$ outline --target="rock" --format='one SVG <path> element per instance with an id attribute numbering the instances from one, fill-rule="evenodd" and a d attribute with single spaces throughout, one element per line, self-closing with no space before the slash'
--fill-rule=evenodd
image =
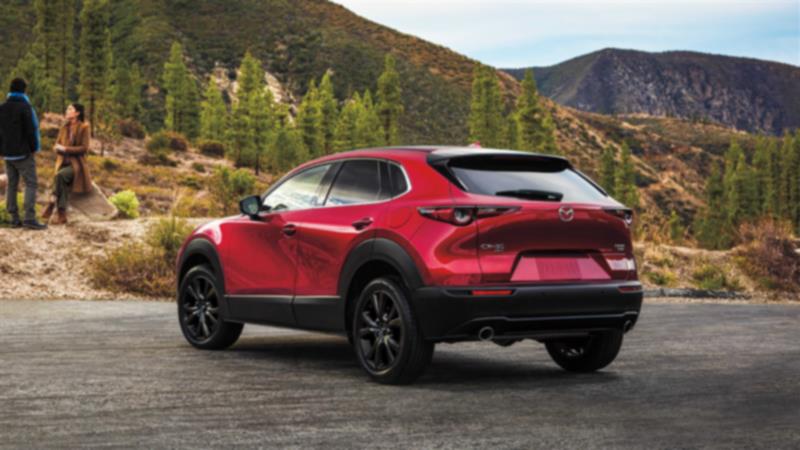
<path id="1" fill-rule="evenodd" d="M 76 219 L 84 218 L 91 221 L 109 220 L 115 217 L 117 213 L 116 207 L 111 204 L 96 184 L 92 183 L 93 191 L 83 194 L 72 194 L 70 197 L 70 209 L 69 213 Z"/>

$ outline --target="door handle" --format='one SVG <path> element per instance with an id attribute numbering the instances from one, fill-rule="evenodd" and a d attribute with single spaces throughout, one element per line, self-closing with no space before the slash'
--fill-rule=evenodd
<path id="1" fill-rule="evenodd" d="M 282 229 L 283 233 L 288 236 L 291 236 L 295 234 L 297 230 L 295 225 L 293 224 L 286 224 Z"/>
<path id="2" fill-rule="evenodd" d="M 369 217 L 365 217 L 365 218 L 360 219 L 352 223 L 352 226 L 357 230 L 361 230 L 367 227 L 373 223 L 373 219 Z"/>

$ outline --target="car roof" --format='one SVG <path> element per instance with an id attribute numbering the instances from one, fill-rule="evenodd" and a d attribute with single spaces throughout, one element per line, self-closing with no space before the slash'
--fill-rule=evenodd
<path id="1" fill-rule="evenodd" d="M 402 146 L 380 147 L 353 150 L 336 153 L 317 159 L 311 162 L 329 161 L 357 157 L 396 157 L 401 158 L 414 153 L 427 156 L 429 161 L 436 161 L 455 158 L 463 156 L 494 155 L 501 155 L 549 158 L 567 160 L 561 156 L 529 152 L 501 149 L 461 146 L 425 145 L 418 146 Z"/>

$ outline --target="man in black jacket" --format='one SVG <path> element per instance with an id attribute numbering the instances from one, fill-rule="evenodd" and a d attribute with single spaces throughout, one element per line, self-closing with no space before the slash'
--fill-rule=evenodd
<path id="1" fill-rule="evenodd" d="M 5 169 L 7 176 L 6 208 L 12 219 L 12 226 L 16 228 L 23 226 L 30 229 L 39 230 L 46 228 L 44 224 L 38 223 L 35 213 L 35 205 L 37 189 L 37 178 L 34 154 L 40 150 L 39 122 L 34 109 L 25 93 L 27 85 L 24 80 L 17 78 L 12 81 L 6 102 L 0 105 L 0 155 L 5 161 Z M 20 176 L 24 181 L 25 185 L 24 204 L 24 221 L 20 221 L 17 200 L 17 193 Z"/>

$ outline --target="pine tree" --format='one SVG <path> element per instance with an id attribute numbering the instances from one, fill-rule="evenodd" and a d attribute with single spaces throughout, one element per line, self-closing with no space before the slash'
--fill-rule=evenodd
<path id="1" fill-rule="evenodd" d="M 265 160 L 269 155 L 269 147 L 274 127 L 272 108 L 272 99 L 271 95 L 268 97 L 266 92 L 262 91 L 260 92 L 256 91 L 250 96 L 248 100 L 250 104 L 248 108 L 250 115 L 250 124 L 252 131 L 253 164 L 256 176 L 260 173 L 261 169 L 265 164 Z"/>
<path id="2" fill-rule="evenodd" d="M 671 243 L 676 244 L 680 244 L 683 239 L 685 231 L 682 222 L 681 218 L 674 209 L 673 209 L 667 222 L 668 232 L 669 230 L 669 236 Z"/>
<path id="3" fill-rule="evenodd" d="M 384 70 L 378 79 L 377 102 L 377 109 L 384 132 L 384 136 L 382 140 L 389 145 L 397 145 L 399 142 L 399 120 L 404 110 L 402 102 L 402 92 L 400 84 L 400 76 L 396 69 L 396 63 L 394 57 L 390 54 L 385 55 Z"/>
<path id="4" fill-rule="evenodd" d="M 335 150 L 334 138 L 339 118 L 339 110 L 338 103 L 334 94 L 333 85 L 329 73 L 325 73 L 320 83 L 318 90 L 318 107 L 321 113 L 322 121 L 323 147 L 325 155 Z"/>
<path id="5" fill-rule="evenodd" d="M 724 204 L 723 208 L 726 214 L 728 225 L 735 228 L 746 215 L 747 203 L 746 182 L 746 161 L 744 153 L 738 143 L 734 139 L 731 143 L 725 155 L 725 167 L 723 179 L 724 195 Z"/>
<path id="6" fill-rule="evenodd" d="M 520 148 L 523 150 L 549 154 L 556 154 L 560 153 L 555 141 L 554 126 L 551 115 L 541 104 L 532 70 L 525 71 L 525 76 L 521 84 L 522 91 L 517 100 L 516 113 L 519 123 Z"/>
<path id="7" fill-rule="evenodd" d="M 372 99 L 371 92 L 367 89 L 361 99 L 360 106 L 358 109 L 358 113 L 355 130 L 355 135 L 353 139 L 356 148 L 365 148 L 376 147 L 385 145 L 385 134 L 382 126 L 381 121 Z"/>
<path id="8" fill-rule="evenodd" d="M 600 184 L 612 198 L 615 196 L 616 168 L 615 151 L 613 147 L 610 145 L 604 149 L 601 160 L 600 171 Z"/>
<path id="9" fill-rule="evenodd" d="M 639 204 L 638 190 L 636 184 L 636 173 L 630 150 L 627 144 L 623 142 L 620 153 L 620 163 L 618 169 L 615 173 L 615 179 L 614 192 L 618 200 L 630 208 L 637 208 Z"/>
<path id="10" fill-rule="evenodd" d="M 115 59 L 116 62 L 113 77 L 111 92 L 111 98 L 116 108 L 116 112 L 119 117 L 139 120 L 142 109 L 142 90 L 145 84 L 140 70 L 138 64 L 129 65 L 124 62 L 120 62 Z"/>
<path id="11" fill-rule="evenodd" d="M 289 170 L 307 158 L 307 152 L 304 146 L 301 132 L 285 124 L 280 124 L 276 132 L 276 136 L 274 144 L 275 154 L 274 169 L 281 173 Z"/>
<path id="12" fill-rule="evenodd" d="M 95 131 L 95 118 L 97 106 L 107 95 L 109 80 L 109 69 L 111 65 L 111 57 L 109 41 L 108 20 L 108 4 L 106 0 L 84 0 L 80 18 L 81 26 L 80 55 L 81 60 L 80 71 L 80 89 L 83 100 L 87 102 L 88 116 L 91 125 L 92 135 Z"/>
<path id="13" fill-rule="evenodd" d="M 252 140 L 250 137 L 250 132 L 251 128 L 249 112 L 247 107 L 243 102 L 239 101 L 233 105 L 231 113 L 229 117 L 229 124 L 226 135 L 226 139 L 228 143 L 227 147 L 230 153 L 228 157 L 233 160 L 236 167 L 241 167 L 245 165 L 245 156 L 255 153 L 252 149 Z"/>
<path id="14" fill-rule="evenodd" d="M 236 94 L 240 101 L 248 102 L 247 98 L 255 92 L 259 92 L 263 91 L 265 86 L 264 77 L 264 71 L 261 62 L 247 50 L 240 65 L 237 80 L 238 84 Z"/>
<path id="15" fill-rule="evenodd" d="M 705 190 L 706 204 L 704 209 L 698 220 L 696 234 L 699 243 L 704 247 L 712 249 L 719 249 L 728 248 L 732 241 L 726 213 L 724 209 L 725 195 L 723 183 L 723 177 L 717 164 L 715 162 L 712 166 L 710 175 L 707 180 Z"/>
<path id="16" fill-rule="evenodd" d="M 503 132 L 503 136 L 501 144 L 502 147 L 508 149 L 520 149 L 519 141 L 518 120 L 514 113 L 509 113 L 505 119 L 505 126 Z"/>
<path id="17" fill-rule="evenodd" d="M 52 91 L 55 89 L 50 78 L 46 76 L 41 59 L 37 55 L 40 53 L 31 49 L 20 59 L 15 67 L 11 72 L 9 79 L 5 81 L 5 86 L 9 85 L 12 79 L 17 77 L 25 79 L 28 85 L 26 92 L 34 107 L 40 114 L 50 109 L 50 103 L 52 96 Z"/>
<path id="18" fill-rule="evenodd" d="M 310 154 L 315 157 L 320 156 L 324 154 L 324 139 L 323 118 L 315 82 L 312 79 L 300 105 L 298 109 L 297 120 L 297 125 L 302 132 L 304 143 Z"/>
<path id="19" fill-rule="evenodd" d="M 36 23 L 34 27 L 34 48 L 42 63 L 42 76 L 47 78 L 53 87 L 47 102 L 52 109 L 65 110 L 68 101 L 70 84 L 72 75 L 72 66 L 69 60 L 74 43 L 74 37 L 73 33 L 76 11 L 76 0 L 34 0 L 34 10 L 36 14 Z"/>
<path id="20" fill-rule="evenodd" d="M 762 137 L 757 143 L 753 159 L 755 175 L 757 184 L 756 201 L 759 206 L 759 214 L 767 216 L 775 217 L 776 213 L 777 198 L 776 181 L 774 177 L 775 167 L 774 154 L 775 156 L 775 149 L 772 141 Z"/>
<path id="21" fill-rule="evenodd" d="M 484 147 L 498 147 L 502 139 L 502 102 L 498 80 L 494 69 L 476 64 L 473 79 L 469 120 L 469 139 L 473 142 L 478 142 Z"/>
<path id="22" fill-rule="evenodd" d="M 212 80 L 209 80 L 207 87 L 204 94 L 204 99 L 201 105 L 200 122 L 200 137 L 207 140 L 223 141 L 225 137 L 228 112 L 221 92 Z"/>
<path id="23" fill-rule="evenodd" d="M 358 144 L 355 140 L 356 134 L 356 130 L 360 114 L 360 109 L 363 108 L 359 94 L 355 93 L 353 97 L 346 102 L 340 114 L 337 122 L 333 139 L 333 151 L 337 151 L 349 150 L 357 148 Z"/>
<path id="24" fill-rule="evenodd" d="M 168 130 L 184 134 L 188 137 L 193 138 L 197 136 L 199 125 L 199 94 L 197 84 L 194 78 L 185 64 L 182 46 L 176 40 L 172 45 L 168 60 L 164 63 L 163 86 L 166 91 L 166 112 L 165 125 Z"/>

